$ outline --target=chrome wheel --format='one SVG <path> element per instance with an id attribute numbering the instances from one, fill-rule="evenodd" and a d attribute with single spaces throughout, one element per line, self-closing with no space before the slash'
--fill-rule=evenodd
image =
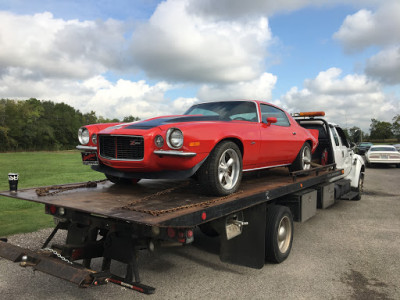
<path id="1" fill-rule="evenodd" d="M 278 247 L 281 253 L 285 253 L 289 248 L 291 243 L 292 229 L 290 220 L 288 216 L 284 216 L 280 221 L 278 228 L 278 232 L 277 237 Z"/>
<path id="2" fill-rule="evenodd" d="M 232 189 L 236 184 L 239 178 L 241 166 L 239 157 L 235 150 L 231 149 L 226 149 L 220 157 L 218 165 L 218 179 L 221 186 L 223 188 L 226 190 Z"/>
<path id="3" fill-rule="evenodd" d="M 311 150 L 309 146 L 308 145 L 304 147 L 301 156 L 302 154 L 302 160 L 301 158 L 302 166 L 302 170 L 309 170 L 311 167 Z"/>
<path id="4" fill-rule="evenodd" d="M 272 205 L 267 205 L 267 212 L 265 238 L 265 256 L 267 261 L 274 263 L 280 263 L 286 259 L 289 255 L 291 251 L 294 232 L 293 221 L 293 216 L 289 207 L 278 205 Z"/>

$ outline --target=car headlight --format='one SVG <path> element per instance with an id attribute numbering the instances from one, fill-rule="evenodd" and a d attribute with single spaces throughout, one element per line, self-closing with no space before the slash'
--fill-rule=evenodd
<path id="1" fill-rule="evenodd" d="M 78 138 L 80 143 L 84 145 L 88 144 L 90 139 L 90 134 L 88 129 L 84 127 L 81 127 L 78 131 Z"/>
<path id="2" fill-rule="evenodd" d="M 183 141 L 184 139 L 183 134 L 181 130 L 177 128 L 170 128 L 169 130 L 168 128 L 166 139 L 167 139 L 167 143 L 170 148 L 177 149 L 181 148 L 183 145 Z"/>

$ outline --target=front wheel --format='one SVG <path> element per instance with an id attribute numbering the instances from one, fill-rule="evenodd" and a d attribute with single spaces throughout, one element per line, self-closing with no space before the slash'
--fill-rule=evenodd
<path id="1" fill-rule="evenodd" d="M 238 190 L 242 176 L 242 156 L 238 147 L 234 142 L 228 141 L 224 141 L 217 145 L 211 153 L 204 164 L 201 167 L 198 174 L 199 180 L 203 187 L 205 193 L 220 196 L 232 194 Z"/>
<path id="2" fill-rule="evenodd" d="M 363 191 L 364 177 L 364 173 L 362 172 L 360 172 L 359 176 L 358 187 L 354 189 L 357 193 L 357 195 L 354 199 L 353 197 L 353 200 L 361 200 L 362 195 Z"/>
<path id="3" fill-rule="evenodd" d="M 266 235 L 265 237 L 266 261 L 274 263 L 281 263 L 289 256 L 292 246 L 294 228 L 293 225 L 293 217 L 291 212 L 289 208 L 284 206 L 276 205 L 270 205 L 267 209 Z"/>

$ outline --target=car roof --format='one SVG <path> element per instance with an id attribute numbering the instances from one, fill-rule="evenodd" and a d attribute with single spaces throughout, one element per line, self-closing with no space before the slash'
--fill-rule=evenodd
<path id="1" fill-rule="evenodd" d="M 390 145 L 374 145 L 370 147 L 373 148 L 377 148 L 382 147 L 395 148 L 394 146 Z"/>

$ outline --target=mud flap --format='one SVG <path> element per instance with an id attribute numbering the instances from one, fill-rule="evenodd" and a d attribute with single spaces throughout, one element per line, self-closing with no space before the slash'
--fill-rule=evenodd
<path id="1" fill-rule="evenodd" d="M 228 240 L 225 232 L 220 233 L 221 240 L 220 255 L 221 261 L 225 262 L 249 267 L 257 269 L 261 269 L 265 263 L 265 237 L 266 215 L 266 203 L 243 210 L 244 221 L 249 223 L 243 227 L 243 233 L 229 240 Z"/>

